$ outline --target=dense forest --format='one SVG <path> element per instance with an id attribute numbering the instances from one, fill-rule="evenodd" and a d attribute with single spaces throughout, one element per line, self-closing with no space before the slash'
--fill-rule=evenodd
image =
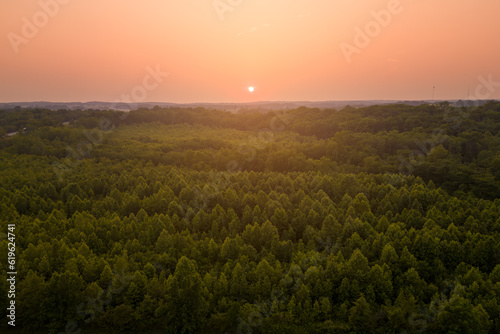
<path id="1" fill-rule="evenodd" d="M 478 106 L 454 106 L 445 102 L 434 105 L 409 106 L 404 104 L 323 110 L 306 108 L 278 111 L 245 110 L 237 114 L 208 109 L 156 108 L 130 111 L 16 109 L 0 111 L 0 245 L 7 254 L 9 225 L 15 224 L 16 272 L 16 328 L 32 333 L 408 333 L 500 333 L 500 103 L 492 101 Z M 0 263 L 0 302 L 5 311 L 9 305 L 6 256 Z M 2 331 L 9 329 L 5 320 L 0 325 Z"/>

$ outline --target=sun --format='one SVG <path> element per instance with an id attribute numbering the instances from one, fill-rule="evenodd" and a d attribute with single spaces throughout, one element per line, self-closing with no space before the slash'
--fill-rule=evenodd
<path id="1" fill-rule="evenodd" d="M 253 86 L 249 86 L 251 87 L 248 87 L 248 91 L 251 93 L 254 92 L 255 88 Z"/>

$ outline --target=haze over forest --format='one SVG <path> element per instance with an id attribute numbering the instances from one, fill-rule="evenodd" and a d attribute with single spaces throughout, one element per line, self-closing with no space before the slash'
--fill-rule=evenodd
<path id="1" fill-rule="evenodd" d="M 145 83 L 150 89 L 132 102 L 206 103 L 268 101 L 411 100 L 500 99 L 499 89 L 478 89 L 491 76 L 493 82 L 500 82 L 498 62 L 500 47 L 492 38 L 500 32 L 500 23 L 497 17 L 500 7 L 498 1 L 452 0 L 374 0 L 370 1 L 290 0 L 265 1 L 191 0 L 182 1 L 152 0 L 144 4 L 136 2 L 90 0 L 86 1 L 41 0 L 37 1 L 10 1 L 3 3 L 0 13 L 0 61 L 2 68 L 0 79 L 0 102 L 45 101 L 59 102 L 114 101 L 132 93 L 134 87 L 143 85 L 147 75 L 156 74 Z M 247 87 L 256 87 L 251 95 Z"/>

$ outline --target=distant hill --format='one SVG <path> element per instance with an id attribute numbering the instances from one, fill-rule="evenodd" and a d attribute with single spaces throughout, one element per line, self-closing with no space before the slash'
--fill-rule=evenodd
<path id="1" fill-rule="evenodd" d="M 118 103 L 94 101 L 88 102 L 48 102 L 44 101 L 32 102 L 22 102 L 0 103 L 0 109 L 12 109 L 16 107 L 27 108 L 41 108 L 57 110 L 62 109 L 79 110 L 77 109 L 116 110 L 132 110 L 140 108 L 152 108 L 156 106 L 164 108 L 172 107 L 191 108 L 195 108 L 202 107 L 208 109 L 224 110 L 236 113 L 255 111 L 293 109 L 303 106 L 313 108 L 327 109 L 329 108 L 340 109 L 346 106 L 359 107 L 363 107 L 372 105 L 391 104 L 406 104 L 410 105 L 433 104 L 445 101 L 418 100 L 412 101 L 384 100 L 344 100 L 342 101 L 264 101 L 245 103 L 182 103 L 156 102 L 134 103 L 130 104 L 126 103 Z M 458 100 L 447 100 L 454 105 L 481 105 L 488 101 L 486 100 L 468 101 Z"/>

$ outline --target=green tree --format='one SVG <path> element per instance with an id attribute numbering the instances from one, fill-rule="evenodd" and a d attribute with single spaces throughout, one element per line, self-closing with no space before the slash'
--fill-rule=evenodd
<path id="1" fill-rule="evenodd" d="M 49 321 L 48 330 L 57 330 L 62 328 L 70 321 L 78 321 L 80 317 L 77 312 L 77 307 L 83 300 L 83 295 L 82 291 L 84 287 L 84 282 L 82 278 L 75 273 L 69 272 L 65 272 L 61 274 L 56 272 L 51 278 L 47 286 L 47 291 L 50 291 L 42 304 Z"/>
<path id="2" fill-rule="evenodd" d="M 488 314 L 480 304 L 475 306 L 467 299 L 453 293 L 452 297 L 439 308 L 435 323 L 432 323 L 430 329 L 435 333 L 452 333 L 477 334 L 488 333 L 491 325 Z"/>
<path id="3" fill-rule="evenodd" d="M 350 309 L 349 314 L 349 324 L 352 330 L 356 333 L 375 333 L 373 313 L 369 304 L 366 300 L 363 294 L 354 304 L 354 306 Z"/>
<path id="4" fill-rule="evenodd" d="M 47 284 L 43 278 L 30 270 L 25 278 L 19 283 L 18 290 L 18 300 L 19 304 L 18 311 L 18 321 L 23 324 L 23 327 L 30 330 L 37 330 L 44 329 L 47 324 L 48 324 L 47 313 L 43 306 L 48 293 L 47 288 Z"/>
<path id="5" fill-rule="evenodd" d="M 206 307 L 206 302 L 204 296 L 204 287 L 203 282 L 196 268 L 195 262 L 184 256 L 179 259 L 175 270 L 174 275 L 170 276 L 167 282 L 167 293 L 168 297 L 165 317 L 167 326 L 166 328 L 169 333 L 194 333 L 198 331 L 203 324 Z"/>
<path id="6" fill-rule="evenodd" d="M 134 309 L 130 305 L 126 304 L 121 304 L 109 309 L 99 318 L 99 323 L 109 331 L 117 332 L 121 332 L 134 329 L 136 325 L 134 314 Z"/>

